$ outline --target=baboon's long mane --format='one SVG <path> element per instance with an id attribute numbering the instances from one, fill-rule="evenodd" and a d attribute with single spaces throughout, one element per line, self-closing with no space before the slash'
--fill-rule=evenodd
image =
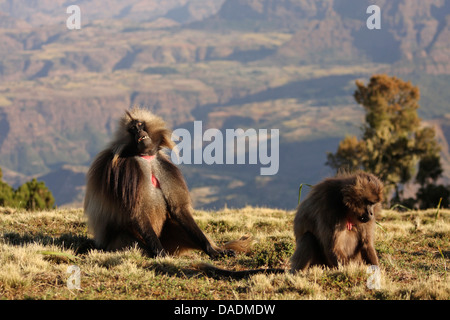
<path id="1" fill-rule="evenodd" d="M 135 107 L 131 110 L 126 112 L 120 119 L 113 139 L 107 148 L 96 157 L 91 167 L 89 176 L 93 182 L 104 182 L 95 189 L 101 190 L 102 196 L 106 199 L 117 199 L 117 203 L 121 205 L 123 209 L 132 213 L 139 207 L 142 196 L 140 192 L 144 178 L 138 161 L 135 157 L 137 154 L 130 153 L 129 150 L 135 150 L 132 147 L 135 142 L 128 131 L 128 126 L 132 120 L 137 120 L 145 124 L 145 129 L 154 143 L 158 146 L 158 151 L 165 147 L 171 149 L 175 146 L 171 139 L 171 132 L 166 126 L 165 122 L 159 117 L 144 109 Z"/>

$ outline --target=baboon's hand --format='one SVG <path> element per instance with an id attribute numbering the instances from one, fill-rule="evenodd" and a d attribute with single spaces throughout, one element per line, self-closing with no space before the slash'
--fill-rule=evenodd
<path id="1" fill-rule="evenodd" d="M 220 252 L 221 257 L 235 257 L 236 255 L 235 251 L 231 249 L 225 249 Z"/>
<path id="2" fill-rule="evenodd" d="M 210 258 L 215 260 L 220 258 L 227 257 L 233 257 L 236 255 L 234 250 L 230 249 L 227 249 L 219 251 L 213 250 L 208 254 L 210 257 Z"/>

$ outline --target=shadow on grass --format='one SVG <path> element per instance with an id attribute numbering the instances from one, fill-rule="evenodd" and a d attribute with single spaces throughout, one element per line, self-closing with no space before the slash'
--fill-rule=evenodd
<path id="1" fill-rule="evenodd" d="M 28 244 L 37 243 L 43 245 L 43 246 L 52 245 L 65 249 L 73 250 L 77 256 L 85 254 L 90 250 L 96 250 L 104 253 L 104 250 L 97 248 L 93 239 L 83 236 L 66 233 L 56 237 L 44 234 L 21 234 L 13 232 L 3 234 L 3 239 L 6 244 L 17 246 L 22 246 Z M 162 275 L 173 276 L 184 278 L 205 277 L 204 273 L 194 267 L 181 267 L 175 263 L 164 261 L 146 256 L 142 251 L 142 255 L 145 260 L 144 268 L 154 270 L 156 274 Z M 62 257 L 50 255 L 45 258 L 58 262 L 67 260 L 65 256 Z"/>
<path id="2" fill-rule="evenodd" d="M 154 271 L 156 275 L 169 276 L 175 276 L 181 278 L 203 278 L 207 276 L 201 271 L 193 267 L 184 267 L 186 266 L 181 267 L 175 263 L 166 261 L 161 261 L 153 260 L 148 267 L 150 269 Z"/>
<path id="3" fill-rule="evenodd" d="M 48 235 L 42 234 L 21 234 L 12 232 L 10 233 L 5 233 L 3 236 L 4 241 L 8 244 L 18 246 L 25 245 L 23 244 L 38 243 L 44 245 L 53 245 L 61 247 L 65 249 L 73 249 L 76 255 L 87 253 L 91 249 L 95 249 L 95 245 L 94 241 L 86 236 L 81 236 L 68 233 L 63 234 L 57 237 L 53 237 Z"/>
<path id="4" fill-rule="evenodd" d="M 245 279 L 249 279 L 252 275 L 259 274 L 279 274 L 288 272 L 288 269 L 278 268 L 250 268 L 245 270 L 235 271 L 231 269 L 216 267 L 214 263 L 210 264 L 207 264 L 201 269 L 194 267 L 181 267 L 174 263 L 162 261 L 158 262 L 155 261 L 149 268 L 157 274 L 165 276 L 174 276 L 182 278 L 208 278 L 217 280 L 238 281 Z"/>

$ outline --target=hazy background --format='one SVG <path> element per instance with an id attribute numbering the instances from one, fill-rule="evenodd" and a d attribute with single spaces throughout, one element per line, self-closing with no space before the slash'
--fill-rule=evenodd
<path id="1" fill-rule="evenodd" d="M 84 194 L 85 173 L 93 158 L 111 137 L 118 117 L 131 105 L 143 105 L 165 119 L 172 128 L 192 128 L 194 120 L 203 120 L 203 129 L 263 128 L 280 130 L 280 169 L 276 176 L 259 176 L 260 165 L 182 165 L 196 208 L 242 207 L 248 204 L 291 209 L 296 207 L 299 183 L 315 183 L 333 172 L 325 164 L 327 151 L 335 152 L 338 142 L 347 134 L 358 134 L 363 120 L 363 109 L 352 99 L 356 79 L 368 80 L 373 73 L 389 73 L 418 85 L 421 92 L 419 115 L 436 128 L 441 145 L 445 180 L 450 183 L 450 156 L 448 146 L 450 137 L 450 0 L 319 0 L 136 0 L 76 1 L 54 0 L 0 0 L 0 164 L 6 181 L 15 187 L 33 177 L 43 180 L 54 194 L 57 205 L 81 205 Z M 381 30 L 368 30 L 366 9 L 371 3 L 381 7 Z M 67 30 L 67 6 L 77 4 L 81 10 L 81 30 Z"/>

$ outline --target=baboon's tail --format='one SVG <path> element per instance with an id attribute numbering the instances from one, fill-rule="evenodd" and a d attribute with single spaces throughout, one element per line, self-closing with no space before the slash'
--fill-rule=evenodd
<path id="1" fill-rule="evenodd" d="M 252 246 L 253 242 L 253 238 L 249 235 L 245 235 L 240 238 L 236 240 L 233 240 L 228 242 L 223 245 L 223 248 L 227 250 L 233 250 L 236 252 L 248 253 L 250 250 Z"/>

